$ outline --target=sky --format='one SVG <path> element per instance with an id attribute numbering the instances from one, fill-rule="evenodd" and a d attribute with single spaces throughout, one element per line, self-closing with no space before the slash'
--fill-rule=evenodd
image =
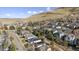
<path id="1" fill-rule="evenodd" d="M 41 13 L 50 11 L 56 9 L 55 7 L 0 7 L 0 18 L 26 18 L 32 15 Z"/>

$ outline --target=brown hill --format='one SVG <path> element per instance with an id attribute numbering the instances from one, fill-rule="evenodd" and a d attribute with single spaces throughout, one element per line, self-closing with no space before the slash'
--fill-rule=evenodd
<path id="1" fill-rule="evenodd" d="M 79 8 L 77 7 L 60 7 L 62 8 L 58 8 L 53 11 L 48 12 L 44 13 L 42 13 L 30 16 L 31 17 L 23 19 L 17 18 L 0 18 L 0 22 L 5 23 L 14 23 L 18 21 L 29 22 L 29 21 L 34 22 L 42 21 L 47 20 L 56 20 L 57 18 L 65 18 L 66 16 L 69 17 L 73 15 L 74 15 L 73 18 L 77 17 L 78 19 L 79 17 Z M 61 20 L 62 20 L 63 19 L 61 19 Z"/>
<path id="2" fill-rule="evenodd" d="M 0 18 L 0 23 L 7 24 L 14 23 L 18 21 L 19 21 L 23 20 L 19 18 Z"/>
<path id="3" fill-rule="evenodd" d="M 30 17 L 25 19 L 24 21 L 29 21 L 34 22 L 46 20 L 50 20 L 50 19 L 54 20 L 54 19 L 67 17 L 74 15 L 73 17 L 79 17 L 79 8 L 77 7 L 60 7 L 62 8 L 57 8 L 56 10 L 44 13 L 40 13 L 40 14 L 33 15 Z"/>

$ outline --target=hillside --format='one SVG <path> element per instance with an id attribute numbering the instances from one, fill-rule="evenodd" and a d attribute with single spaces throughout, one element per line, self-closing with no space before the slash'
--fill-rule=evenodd
<path id="1" fill-rule="evenodd" d="M 31 17 L 23 19 L 21 18 L 0 18 L 0 22 L 5 23 L 14 23 L 18 21 L 29 22 L 29 21 L 34 22 L 42 21 L 47 20 L 54 20 L 58 19 L 56 20 L 60 19 L 63 20 L 60 18 L 65 18 L 69 17 L 70 19 L 70 17 L 74 19 L 74 18 L 78 18 L 79 20 L 79 8 L 77 7 L 62 7 L 58 8 L 53 11 L 48 12 L 44 13 L 42 13 L 30 16 Z M 74 16 L 73 17 L 73 15 L 74 15 Z"/>
<path id="2" fill-rule="evenodd" d="M 67 17 L 74 15 L 73 17 L 75 18 L 75 17 L 79 18 L 79 8 L 75 7 L 63 7 L 56 9 L 56 10 L 44 13 L 36 14 L 38 15 L 33 15 L 30 17 L 25 19 L 25 21 L 30 21 L 34 22 L 46 20 L 50 20 L 50 19 L 54 20 L 54 19 Z"/>
<path id="3" fill-rule="evenodd" d="M 14 23 L 20 20 L 21 21 L 23 19 L 17 18 L 0 18 L 0 23 L 7 24 Z"/>

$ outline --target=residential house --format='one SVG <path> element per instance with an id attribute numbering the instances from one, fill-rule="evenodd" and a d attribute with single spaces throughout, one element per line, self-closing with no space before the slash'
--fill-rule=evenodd
<path id="1" fill-rule="evenodd" d="M 69 44 L 73 45 L 73 43 L 76 38 L 74 34 L 70 34 L 68 35 L 64 38 L 64 39 L 69 42 Z"/>

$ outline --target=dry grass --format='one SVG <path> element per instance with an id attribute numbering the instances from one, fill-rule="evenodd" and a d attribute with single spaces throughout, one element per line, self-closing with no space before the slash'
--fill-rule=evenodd
<path id="1" fill-rule="evenodd" d="M 0 18 L 0 23 L 3 23 L 3 24 L 10 24 L 10 23 L 14 23 L 20 20 L 18 18 Z M 21 21 L 21 20 L 20 21 Z"/>
<path id="2" fill-rule="evenodd" d="M 18 21 L 29 22 L 29 21 L 34 22 L 42 21 L 46 20 L 51 19 L 61 18 L 62 17 L 70 14 L 72 9 L 75 13 L 79 13 L 79 8 L 70 8 L 66 7 L 68 8 L 59 8 L 53 11 L 52 11 L 45 13 L 44 13 L 33 15 L 31 17 L 23 19 L 20 19 L 20 20 L 16 18 L 10 18 L 12 19 L 6 18 L 4 18 L 0 19 L 0 22 L 5 23 L 14 23 Z"/>
<path id="3" fill-rule="evenodd" d="M 48 13 L 43 13 L 31 16 L 31 17 L 25 19 L 25 21 L 29 21 L 34 22 L 42 21 L 50 19 L 54 20 L 52 19 L 60 18 L 65 16 L 69 16 L 68 15 L 73 13 L 73 12 L 77 14 L 79 13 L 79 8 L 70 8 L 66 7 L 68 8 L 60 8 L 54 11 L 46 12 Z"/>

